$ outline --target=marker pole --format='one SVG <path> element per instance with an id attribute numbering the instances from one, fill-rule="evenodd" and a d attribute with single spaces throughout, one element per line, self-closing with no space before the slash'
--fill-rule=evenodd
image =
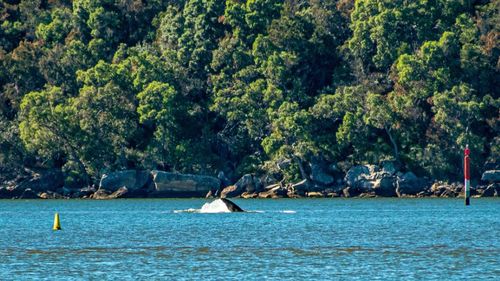
<path id="1" fill-rule="evenodd" d="M 467 145 L 464 151 L 464 181 L 465 195 L 464 193 L 465 199 L 465 204 L 466 206 L 470 205 L 470 159 L 469 154 L 470 156 L 470 150 Z"/>

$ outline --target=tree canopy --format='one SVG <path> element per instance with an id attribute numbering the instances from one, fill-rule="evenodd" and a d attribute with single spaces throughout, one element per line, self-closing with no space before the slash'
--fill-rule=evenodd
<path id="1" fill-rule="evenodd" d="M 500 1 L 398 0 L 156 0 L 150 1 L 78 0 L 72 1 L 12 0 L 0 2 L 0 173 L 20 169 L 25 166 L 63 169 L 72 183 L 91 183 L 107 171 L 134 168 L 213 174 L 222 171 L 233 177 L 249 172 L 274 173 L 288 180 L 307 179 L 309 164 L 317 161 L 349 165 L 394 160 L 419 174 L 444 179 L 459 179 L 461 172 L 461 151 L 467 143 L 473 150 L 473 172 L 478 174 L 485 162 L 500 160 Z"/>

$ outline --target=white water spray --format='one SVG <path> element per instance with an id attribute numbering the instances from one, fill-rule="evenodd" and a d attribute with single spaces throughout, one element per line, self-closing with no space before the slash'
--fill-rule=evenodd
<path id="1" fill-rule="evenodd" d="M 205 203 L 200 210 L 200 213 L 229 213 L 231 212 L 227 206 L 222 200 L 218 199 L 211 202 Z"/>

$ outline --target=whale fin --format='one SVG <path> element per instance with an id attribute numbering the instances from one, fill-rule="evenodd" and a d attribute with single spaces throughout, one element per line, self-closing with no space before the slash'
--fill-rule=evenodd
<path id="1" fill-rule="evenodd" d="M 244 212 L 244 210 L 237 205 L 231 201 L 225 198 L 220 198 L 220 199 L 227 207 L 231 212 Z"/>

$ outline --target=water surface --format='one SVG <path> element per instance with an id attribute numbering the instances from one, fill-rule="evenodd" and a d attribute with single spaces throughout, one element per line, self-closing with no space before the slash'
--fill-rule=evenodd
<path id="1" fill-rule="evenodd" d="M 244 213 L 207 214 L 178 211 L 201 207 L 207 201 L 199 199 L 159 199 L 98 201 L 80 200 L 0 200 L 0 280 L 172 280 L 325 280 L 500 280 L 500 199 L 475 199 L 468 208 L 458 199 L 344 199 L 329 199 L 234 200 L 242 208 L 256 212 Z M 51 230 L 55 211 L 59 212 L 63 231 L 55 232 Z"/>

